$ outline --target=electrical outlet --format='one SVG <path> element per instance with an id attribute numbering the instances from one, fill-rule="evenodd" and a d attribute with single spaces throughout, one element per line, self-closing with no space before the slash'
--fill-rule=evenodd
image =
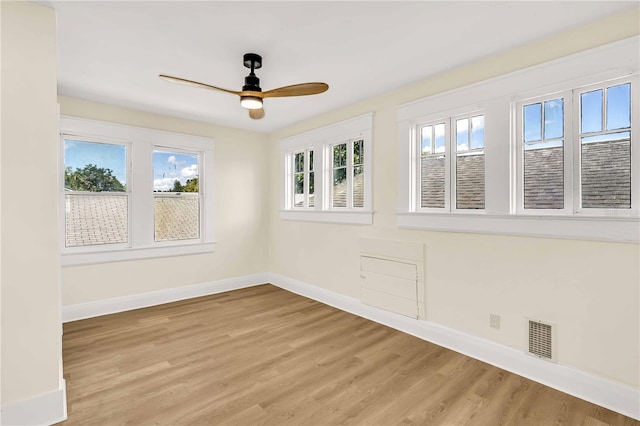
<path id="1" fill-rule="evenodd" d="M 496 314 L 490 314 L 490 326 L 491 328 L 500 329 L 500 316 Z"/>

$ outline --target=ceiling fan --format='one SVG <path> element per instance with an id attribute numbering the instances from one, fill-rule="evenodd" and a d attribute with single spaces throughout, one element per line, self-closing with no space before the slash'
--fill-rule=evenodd
<path id="1" fill-rule="evenodd" d="M 168 81 L 234 94 L 239 96 L 241 105 L 249 110 L 249 116 L 253 119 L 261 119 L 266 115 L 263 106 L 263 99 L 268 98 L 312 95 L 325 92 L 329 87 L 326 83 L 318 82 L 313 82 L 290 85 L 270 90 L 263 92 L 260 86 L 260 79 L 255 75 L 254 71 L 262 67 L 262 57 L 254 53 L 246 53 L 243 58 L 243 62 L 244 66 L 250 69 L 250 74 L 245 77 L 245 83 L 241 91 L 236 91 L 222 88 L 199 82 L 178 77 L 160 74 L 159 77 Z"/>

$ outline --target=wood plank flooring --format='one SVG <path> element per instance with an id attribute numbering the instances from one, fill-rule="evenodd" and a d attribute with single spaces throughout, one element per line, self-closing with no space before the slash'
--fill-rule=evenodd
<path id="1" fill-rule="evenodd" d="M 68 419 L 62 425 L 426 425 L 640 425 L 637 421 L 462 355 L 392 329 L 269 285 L 264 285 L 241 290 L 65 324 L 63 342 L 63 359 L 68 401 Z"/>

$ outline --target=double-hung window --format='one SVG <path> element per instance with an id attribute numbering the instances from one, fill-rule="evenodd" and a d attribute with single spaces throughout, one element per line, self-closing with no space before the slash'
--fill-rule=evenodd
<path id="1" fill-rule="evenodd" d="M 415 206 L 416 211 L 439 212 L 461 211 L 466 212 L 480 211 L 484 209 L 485 202 L 484 115 L 480 113 L 473 113 L 417 124 L 415 128 L 414 147 L 418 151 L 415 157 L 418 163 L 414 168 L 417 194 Z"/>
<path id="2" fill-rule="evenodd" d="M 328 149 L 331 156 L 332 172 L 331 199 L 331 207 L 335 209 L 338 208 L 364 208 L 364 164 L 365 148 L 363 139 L 356 139 L 347 141 L 333 145 Z"/>
<path id="3" fill-rule="evenodd" d="M 213 219 L 213 140 L 205 138 L 67 117 L 61 118 L 61 146 L 62 180 L 60 198 L 62 257 L 63 265 L 95 263 L 206 252 L 214 250 Z"/>
<path id="4" fill-rule="evenodd" d="M 339 223 L 370 224 L 372 220 L 371 203 L 371 145 L 372 113 L 341 122 L 282 140 L 281 145 L 281 156 L 283 168 L 282 206 L 281 215 L 282 219 Z"/>

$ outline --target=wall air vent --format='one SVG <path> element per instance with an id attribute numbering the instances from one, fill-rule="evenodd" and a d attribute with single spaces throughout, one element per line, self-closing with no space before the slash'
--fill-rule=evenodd
<path id="1" fill-rule="evenodd" d="M 543 359 L 555 361 L 555 351 L 554 324 L 537 320 L 528 319 L 528 353 Z"/>

